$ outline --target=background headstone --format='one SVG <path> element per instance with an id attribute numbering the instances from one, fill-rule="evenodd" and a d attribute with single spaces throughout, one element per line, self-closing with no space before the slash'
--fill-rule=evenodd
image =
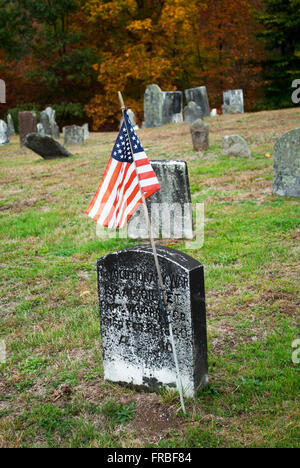
<path id="1" fill-rule="evenodd" d="M 7 123 L 9 131 L 9 135 L 12 136 L 16 136 L 16 133 L 14 125 L 13 119 L 10 113 L 9 115 L 8 113 L 7 118 Z"/>
<path id="2" fill-rule="evenodd" d="M 37 133 L 37 120 L 35 112 L 25 111 L 27 112 L 19 112 L 18 116 L 19 122 L 19 127 L 20 145 L 24 147 L 25 140 L 27 135 L 31 133 Z"/>
<path id="3" fill-rule="evenodd" d="M 274 151 L 274 177 L 273 190 L 274 194 L 282 196 L 287 196 L 300 197 L 300 128 L 296 128 L 282 135 L 275 144 Z"/>
<path id="4" fill-rule="evenodd" d="M 84 131 L 84 140 L 88 139 L 90 138 L 89 127 L 88 123 L 87 123 L 82 126 L 82 127 Z"/>
<path id="5" fill-rule="evenodd" d="M 192 137 L 193 147 L 194 151 L 207 151 L 209 148 L 209 126 L 207 123 L 200 119 L 198 119 L 191 125 L 190 129 Z"/>
<path id="6" fill-rule="evenodd" d="M 173 123 L 179 123 L 183 122 L 183 95 L 181 91 L 176 91 L 172 92 L 164 92 L 163 95 L 162 121 L 162 124 Z"/>
<path id="7" fill-rule="evenodd" d="M 147 199 L 147 204 L 152 222 L 153 233 L 156 238 L 177 239 L 193 239 L 193 224 L 191 198 L 188 171 L 187 165 L 185 161 L 151 161 L 151 164 L 161 186 L 160 190 Z M 149 239 L 148 230 L 143 206 L 140 206 L 130 219 L 128 225 L 128 234 L 129 238 Z"/>
<path id="8" fill-rule="evenodd" d="M 55 119 L 56 113 L 56 111 L 51 107 L 47 107 L 41 114 L 41 122 L 43 125 L 45 130 L 45 134 L 49 136 L 51 136 L 56 139 L 59 139 L 60 135 L 60 131 Z M 49 125 L 47 122 L 47 119 L 43 116 L 44 120 L 42 120 L 42 115 L 47 115 L 49 120 Z M 51 127 L 49 129 L 48 125 Z"/>
<path id="9" fill-rule="evenodd" d="M 144 122 L 143 126 L 146 128 L 158 127 L 162 125 L 162 119 L 163 99 L 164 101 L 163 93 L 158 85 L 154 84 L 150 84 L 146 89 L 144 97 Z"/>
<path id="10" fill-rule="evenodd" d="M 47 136 L 43 136 L 35 133 L 27 135 L 25 142 L 25 146 L 44 158 L 44 159 L 48 159 L 63 158 L 71 156 L 71 153 L 51 137 Z"/>
<path id="11" fill-rule="evenodd" d="M 48 136 L 52 137 L 52 128 L 50 124 L 50 120 L 48 112 L 45 110 L 40 113 L 40 124 L 42 125 L 43 129 L 45 135 Z M 40 128 L 39 126 L 38 129 Z"/>
<path id="12" fill-rule="evenodd" d="M 181 91 L 167 92 L 163 92 L 158 85 L 152 84 L 147 87 L 144 97 L 144 119 L 143 128 L 149 128 L 158 127 L 168 123 L 175 123 L 183 121 L 183 96 Z"/>
<path id="13" fill-rule="evenodd" d="M 210 114 L 211 117 L 215 117 L 219 114 L 217 114 L 217 109 L 214 108 L 214 110 L 213 108 Z"/>
<path id="14" fill-rule="evenodd" d="M 84 142 L 84 130 L 82 127 L 75 125 L 71 125 L 73 126 L 68 126 L 64 127 L 64 144 L 67 145 L 83 144 Z"/>
<path id="15" fill-rule="evenodd" d="M 223 113 L 244 113 L 244 103 L 243 90 L 239 89 L 237 90 L 231 90 L 223 92 L 223 101 L 224 105 L 222 107 Z"/>
<path id="16" fill-rule="evenodd" d="M 251 157 L 251 153 L 248 144 L 245 139 L 238 135 L 228 135 L 230 136 L 225 136 L 223 137 L 222 146 L 222 155 L 229 155 L 241 157 Z"/>
<path id="17" fill-rule="evenodd" d="M 5 104 L 6 102 L 6 85 L 4 80 L 0 79 L 0 102 L 1 104 Z"/>
<path id="18" fill-rule="evenodd" d="M 9 134 L 9 130 L 7 125 L 5 121 L 1 120 L 0 121 L 0 145 L 6 145 L 10 143 Z"/>
<path id="19" fill-rule="evenodd" d="M 192 124 L 195 120 L 202 119 L 203 119 L 203 113 L 201 107 L 194 102 L 195 101 L 190 101 L 186 107 L 184 109 L 185 123 L 190 124 Z"/>
<path id="20" fill-rule="evenodd" d="M 38 123 L 37 126 L 37 130 L 38 134 L 42 136 L 46 136 L 44 127 L 42 123 Z"/>
<path id="21" fill-rule="evenodd" d="M 127 112 L 128 116 L 131 123 L 134 129 L 134 130 L 138 130 L 139 128 L 137 124 L 136 117 L 133 111 L 129 108 L 128 107 Z M 122 117 L 120 123 L 120 129 L 123 124 L 124 119 L 122 115 Z"/>
<path id="22" fill-rule="evenodd" d="M 176 372 L 169 334 L 169 328 L 165 313 L 161 308 L 157 284 L 157 276 L 151 246 L 137 246 L 106 256 L 98 261 L 98 284 L 104 371 L 104 379 L 123 384 L 131 384 L 152 391 L 156 391 L 165 386 L 176 390 Z M 204 388 L 208 382 L 207 345 L 205 298 L 203 266 L 197 261 L 183 253 L 164 247 L 157 247 L 158 255 L 168 299 L 170 316 L 172 322 L 181 378 L 185 395 L 192 397 L 196 394 L 198 389 Z"/>
<path id="23" fill-rule="evenodd" d="M 207 90 L 205 86 L 201 86 L 201 87 L 194 88 L 185 90 L 185 94 L 187 102 L 188 103 L 192 101 L 199 105 L 202 111 L 203 115 L 203 117 L 209 117 L 210 115 L 210 109 L 208 97 L 207 92 Z"/>

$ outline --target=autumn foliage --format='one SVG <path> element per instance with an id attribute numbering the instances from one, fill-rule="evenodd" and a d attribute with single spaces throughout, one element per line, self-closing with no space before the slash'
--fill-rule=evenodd
<path id="1" fill-rule="evenodd" d="M 265 53 L 256 36 L 261 27 L 256 20 L 253 12 L 261 9 L 261 0 L 145 0 L 80 0 L 0 2 L 0 9 L 8 11 L 7 5 L 19 4 L 23 15 L 26 8 L 30 10 L 30 19 L 35 18 L 22 28 L 17 22 L 11 34 L 11 43 L 4 45 L 0 57 L 0 73 L 7 81 L 11 107 L 27 101 L 45 104 L 58 104 L 64 101 L 81 103 L 95 130 L 116 128 L 119 117 L 118 89 L 122 91 L 128 107 L 133 109 L 141 122 L 143 116 L 143 99 L 145 88 L 152 83 L 156 83 L 164 90 L 183 90 L 187 88 L 207 85 L 211 106 L 220 107 L 222 103 L 222 92 L 227 89 L 244 88 L 247 108 L 252 109 L 261 89 L 261 62 Z M 8 53 L 24 36 L 27 40 L 21 54 Z"/>

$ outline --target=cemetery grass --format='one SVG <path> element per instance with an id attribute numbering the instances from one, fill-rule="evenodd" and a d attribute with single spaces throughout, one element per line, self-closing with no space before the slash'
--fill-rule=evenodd
<path id="1" fill-rule="evenodd" d="M 0 147 L 0 220 L 1 244 L 0 259 L 1 303 L 0 340 L 6 341 L 7 361 L 0 365 L 0 447 L 299 447 L 299 365 L 292 362 L 292 342 L 299 337 L 299 200 L 272 196 L 273 146 L 280 134 L 299 125 L 300 110 L 288 110 L 211 118 L 210 150 L 201 157 L 193 152 L 188 125 L 172 125 L 140 131 L 141 139 L 151 159 L 179 159 L 188 161 L 193 202 L 204 202 L 206 221 L 204 247 L 186 251 L 205 265 L 208 323 L 209 362 L 209 387 L 195 398 L 186 400 L 188 415 L 181 415 L 178 394 L 165 390 L 159 395 L 141 393 L 106 382 L 103 378 L 96 283 L 96 260 L 105 254 L 135 244 L 127 239 L 100 241 L 96 236 L 96 225 L 83 214 L 104 171 L 116 134 L 93 134 L 85 145 L 71 148 L 74 155 L 68 160 L 44 161 L 31 151 L 19 148 L 17 137 L 13 138 L 11 146 Z M 253 156 L 252 160 L 221 156 L 221 137 L 238 132 L 249 141 Z M 186 252 L 184 242 L 171 242 L 173 247 Z"/>

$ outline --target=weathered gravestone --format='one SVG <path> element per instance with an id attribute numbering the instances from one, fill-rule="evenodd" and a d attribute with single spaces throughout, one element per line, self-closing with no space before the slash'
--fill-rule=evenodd
<path id="1" fill-rule="evenodd" d="M 179 123 L 183 122 L 183 95 L 181 91 L 173 91 L 171 92 L 164 92 L 164 97 L 162 113 L 162 124 L 173 123 Z"/>
<path id="2" fill-rule="evenodd" d="M 26 112 L 20 112 L 18 116 L 19 120 L 19 127 L 20 145 L 24 147 L 25 140 L 27 135 L 31 133 L 37 133 L 37 121 L 36 114 L 33 112 L 28 111 Z"/>
<path id="3" fill-rule="evenodd" d="M 60 131 L 55 119 L 56 115 L 56 111 L 52 108 L 51 107 L 47 107 L 44 112 L 48 115 L 50 127 L 50 133 L 48 134 L 45 125 L 43 124 L 45 129 L 46 135 L 52 136 L 53 138 L 58 139 L 59 139 L 60 135 Z M 41 120 L 41 123 L 44 123 L 42 122 Z"/>
<path id="4" fill-rule="evenodd" d="M 273 190 L 274 194 L 282 196 L 289 196 L 300 197 L 300 128 L 296 128 L 282 135 L 275 144 L 274 151 L 274 177 Z"/>
<path id="5" fill-rule="evenodd" d="M 147 87 L 144 98 L 144 122 L 143 127 L 146 128 L 158 127 L 168 123 L 183 122 L 183 97 L 182 92 L 178 91 L 170 92 L 163 92 L 158 85 L 152 84 Z"/>
<path id="6" fill-rule="evenodd" d="M 190 101 L 186 107 L 184 109 L 185 123 L 190 124 L 199 119 L 203 119 L 203 113 L 201 107 L 194 102 L 195 101 Z"/>
<path id="7" fill-rule="evenodd" d="M 137 124 L 136 117 L 133 111 L 129 108 L 128 107 L 127 112 L 128 116 L 131 123 L 134 129 L 134 130 L 138 130 L 139 128 Z M 122 126 L 124 121 L 124 117 L 122 116 L 120 123 L 120 129 Z"/>
<path id="8" fill-rule="evenodd" d="M 4 80 L 0 79 L 0 102 L 1 104 L 5 104 L 6 102 L 6 85 Z"/>
<path id="9" fill-rule="evenodd" d="M 42 123 L 38 123 L 37 126 L 37 130 L 38 134 L 42 136 L 46 136 L 44 127 Z"/>
<path id="10" fill-rule="evenodd" d="M 9 115 L 8 113 L 7 118 L 7 123 L 9 131 L 9 135 L 12 136 L 16 136 L 16 133 L 14 125 L 13 119 L 10 113 Z"/>
<path id="11" fill-rule="evenodd" d="M 43 128 L 42 133 L 44 133 L 45 136 L 48 136 L 52 137 L 52 129 L 50 123 L 50 119 L 48 114 L 46 110 L 45 110 L 40 113 L 40 124 L 41 124 Z M 41 128 L 39 125 L 38 127 L 38 131 L 40 130 L 41 132 Z"/>
<path id="12" fill-rule="evenodd" d="M 223 92 L 223 99 L 224 103 L 222 107 L 222 110 L 224 114 L 244 113 L 244 103 L 243 90 L 239 89 L 240 90 L 231 90 Z"/>
<path id="13" fill-rule="evenodd" d="M 43 136 L 36 133 L 27 135 L 24 145 L 45 159 L 48 160 L 48 159 L 63 158 L 71 156 L 71 153 L 51 137 L 47 136 Z"/>
<path id="14" fill-rule="evenodd" d="M 176 372 L 170 339 L 168 322 L 165 311 L 161 307 L 157 276 L 152 249 L 149 245 L 133 247 L 107 256 L 98 260 L 98 284 L 104 371 L 104 379 L 123 384 L 131 384 L 152 391 L 157 391 L 163 387 L 176 388 Z M 204 388 L 208 382 L 207 349 L 206 318 L 204 280 L 204 268 L 199 262 L 183 253 L 166 247 L 157 247 L 158 255 L 168 299 L 169 312 L 171 319 L 183 388 L 186 395 L 191 397 L 195 395 L 198 389 Z"/>
<path id="15" fill-rule="evenodd" d="M 241 157 L 251 157 L 251 153 L 247 142 L 244 138 L 238 135 L 227 135 L 229 136 L 224 136 L 222 142 L 222 155 L 225 155 Z"/>
<path id="16" fill-rule="evenodd" d="M 151 161 L 151 164 L 161 186 L 160 190 L 147 199 L 147 204 L 151 221 L 153 233 L 156 238 L 175 239 L 193 239 L 193 227 L 192 210 L 190 189 L 188 171 L 187 165 L 185 161 Z M 143 206 L 140 206 L 128 222 L 128 237 L 134 239 L 148 239 L 149 235 Z"/>
<path id="17" fill-rule="evenodd" d="M 10 141 L 9 136 L 9 130 L 7 125 L 5 121 L 1 120 L 0 121 L 0 145 L 5 145 L 9 144 Z"/>
<path id="18" fill-rule="evenodd" d="M 82 127 L 84 131 L 84 140 L 88 139 L 90 138 L 89 127 L 88 123 L 85 124 L 84 123 Z"/>
<path id="19" fill-rule="evenodd" d="M 187 102 L 188 103 L 192 101 L 196 103 L 201 108 L 203 115 L 203 117 L 209 117 L 210 115 L 210 109 L 208 97 L 207 92 L 207 90 L 205 86 L 201 86 L 201 87 L 194 88 L 185 90 L 185 94 Z"/>
<path id="20" fill-rule="evenodd" d="M 209 126 L 207 123 L 200 119 L 198 119 L 191 125 L 190 129 L 192 137 L 194 151 L 205 151 L 209 149 Z"/>
<path id="21" fill-rule="evenodd" d="M 68 126 L 64 127 L 63 131 L 64 135 L 64 144 L 66 145 L 70 145 L 83 144 L 84 142 L 84 128 L 76 125 L 71 125 L 73 126 Z"/>

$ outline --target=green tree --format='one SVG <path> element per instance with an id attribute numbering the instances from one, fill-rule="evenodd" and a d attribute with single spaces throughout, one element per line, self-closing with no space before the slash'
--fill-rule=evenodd
<path id="1" fill-rule="evenodd" d="M 295 78 L 300 78 L 300 0 L 265 0 L 265 7 L 264 12 L 258 15 L 260 23 L 263 25 L 263 30 L 259 35 L 264 42 L 268 57 L 264 64 L 264 79 L 266 80 L 265 91 L 265 99 L 267 107 L 288 107 L 292 105 L 291 98 L 292 91 L 291 84 Z"/>
<path id="2" fill-rule="evenodd" d="M 4 52 L 6 60 L 24 61 L 24 70 L 26 81 L 40 84 L 43 91 L 42 95 L 45 103 L 50 102 L 74 101 L 74 95 L 77 101 L 84 103 L 89 96 L 92 84 L 96 82 L 96 74 L 92 66 L 97 60 L 94 50 L 87 45 L 82 30 L 74 25 L 74 18 L 79 14 L 83 0 L 10 0 L 6 1 L 0 0 L 0 48 Z"/>

